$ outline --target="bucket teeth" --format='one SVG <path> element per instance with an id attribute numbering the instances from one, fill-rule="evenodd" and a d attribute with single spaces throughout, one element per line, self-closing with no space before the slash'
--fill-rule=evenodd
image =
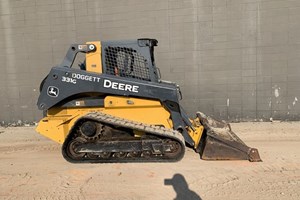
<path id="1" fill-rule="evenodd" d="M 248 160 L 252 162 L 257 162 L 261 161 L 259 154 L 257 149 L 248 147 L 231 129 L 230 125 L 225 122 L 218 121 L 200 112 L 197 112 L 197 116 L 204 127 L 205 131 L 204 132 L 204 137 L 202 138 L 197 150 L 200 154 L 202 159 L 207 160 Z"/>

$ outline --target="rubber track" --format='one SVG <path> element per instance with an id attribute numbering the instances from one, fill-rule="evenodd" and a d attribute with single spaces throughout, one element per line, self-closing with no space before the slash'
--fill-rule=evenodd
<path id="1" fill-rule="evenodd" d="M 121 118 L 100 112 L 91 112 L 80 118 L 75 122 L 69 134 L 72 138 L 73 131 L 76 130 L 78 122 L 82 120 L 92 120 L 101 123 L 118 127 L 121 127 L 145 132 L 152 135 L 168 138 L 178 141 L 180 143 L 182 152 L 176 159 L 159 159 L 159 157 L 149 158 L 145 159 L 145 158 L 140 157 L 140 159 L 135 158 L 131 160 L 129 159 L 125 159 L 115 160 L 117 159 L 109 160 L 100 159 L 98 160 L 74 160 L 69 158 L 65 152 L 66 146 L 68 146 L 64 143 L 62 151 L 64 158 L 70 162 L 75 163 L 104 163 L 127 162 L 175 162 L 180 160 L 183 158 L 185 150 L 185 144 L 184 139 L 180 132 L 174 130 L 159 126 L 145 124 L 140 122 L 133 121 Z M 65 142 L 69 142 L 68 137 Z"/>

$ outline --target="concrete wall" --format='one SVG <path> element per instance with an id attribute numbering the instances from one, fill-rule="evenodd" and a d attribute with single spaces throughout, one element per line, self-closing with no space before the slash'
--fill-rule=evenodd
<path id="1" fill-rule="evenodd" d="M 48 72 L 52 66 L 61 62 L 70 44 L 94 40 L 131 39 L 145 37 L 155 38 L 159 40 L 159 46 L 156 50 L 157 65 L 161 70 L 164 79 L 174 81 L 181 85 L 184 98 L 182 104 L 191 116 L 197 109 L 220 119 L 235 120 L 286 119 L 291 120 L 300 119 L 300 78 L 300 0 L 88 0 L 0 0 L 0 7 L 0 121 L 10 122 L 19 120 L 26 121 L 35 121 L 41 117 L 41 111 L 38 111 L 35 104 L 39 93 L 38 89 L 40 81 Z"/>

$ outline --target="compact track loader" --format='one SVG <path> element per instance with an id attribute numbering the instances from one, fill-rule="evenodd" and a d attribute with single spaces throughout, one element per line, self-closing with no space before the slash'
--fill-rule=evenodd
<path id="1" fill-rule="evenodd" d="M 232 131 L 229 124 L 215 120 L 199 112 L 193 120 L 189 118 L 179 103 L 181 96 L 180 87 L 172 82 L 161 80 L 159 71 L 155 64 L 154 55 L 154 46 L 158 45 L 156 39 L 139 39 L 128 41 L 97 41 L 71 45 L 62 63 L 52 69 L 40 85 L 40 94 L 37 104 L 38 108 L 44 111 L 44 118 L 38 123 L 37 132 L 57 142 L 62 144 L 62 153 L 65 159 L 71 162 L 78 163 L 86 162 L 91 163 L 122 162 L 163 162 L 178 161 L 183 157 L 186 146 L 194 149 L 204 160 L 232 160 L 243 159 L 251 161 L 261 161 L 257 149 L 246 146 Z M 85 60 L 77 69 L 72 66 L 78 52 L 85 53 Z"/>

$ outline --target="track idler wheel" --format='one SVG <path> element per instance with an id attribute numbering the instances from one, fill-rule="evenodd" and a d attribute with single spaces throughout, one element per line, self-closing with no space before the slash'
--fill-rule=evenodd
<path id="1" fill-rule="evenodd" d="M 164 144 L 166 144 L 166 146 L 170 146 L 170 150 L 169 148 L 168 151 L 165 152 L 166 156 L 168 156 L 170 158 L 179 156 L 177 155 L 180 154 L 182 150 L 181 146 L 178 142 L 168 139 L 164 141 Z"/>
<path id="2" fill-rule="evenodd" d="M 71 141 L 70 142 L 67 147 L 67 151 L 70 157 L 71 157 L 76 160 L 79 159 L 83 158 L 84 157 L 86 153 L 83 153 L 77 152 L 76 148 L 81 144 L 86 143 L 87 140 L 86 139 L 81 137 L 78 137 L 73 140 Z"/>

